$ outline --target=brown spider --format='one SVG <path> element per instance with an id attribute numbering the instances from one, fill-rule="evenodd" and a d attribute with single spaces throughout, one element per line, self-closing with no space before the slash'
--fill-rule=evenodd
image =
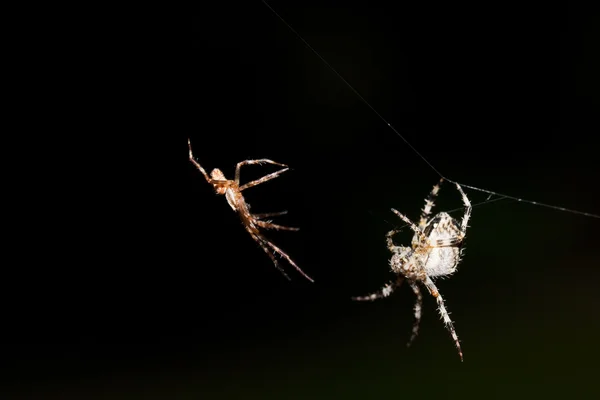
<path id="1" fill-rule="evenodd" d="M 236 167 L 235 176 L 234 180 L 226 179 L 223 173 L 218 169 L 212 169 L 210 177 L 200 164 L 193 157 L 190 141 L 188 138 L 189 159 L 203 175 L 208 183 L 212 184 L 217 193 L 225 196 L 232 209 L 238 213 L 245 228 L 251 236 L 261 247 L 265 251 L 272 261 L 277 269 L 288 279 L 289 277 L 280 266 L 274 255 L 269 248 L 284 258 L 306 278 L 313 283 L 315 281 L 302 271 L 288 255 L 270 241 L 260 232 L 259 228 L 294 231 L 298 231 L 299 228 L 288 227 L 275 224 L 270 221 L 263 221 L 262 219 L 270 217 L 284 215 L 287 211 L 271 213 L 253 214 L 250 211 L 250 206 L 245 200 L 241 192 L 244 190 L 275 178 L 289 169 L 286 165 L 267 159 L 251 160 L 246 160 L 238 163 Z M 261 164 L 267 163 L 285 167 L 285 168 L 240 186 L 240 167 L 246 165 Z"/>
<path id="2" fill-rule="evenodd" d="M 433 189 L 425 201 L 425 205 L 418 225 L 414 224 L 411 220 L 396 210 L 392 209 L 414 232 L 411 247 L 403 246 L 396 246 L 393 242 L 392 237 L 399 230 L 392 230 L 386 235 L 388 249 L 393 253 L 390 263 L 392 271 L 398 275 L 396 280 L 385 285 L 380 291 L 367 296 L 353 297 L 356 301 L 371 301 L 388 296 L 406 280 L 417 297 L 414 310 L 415 314 L 415 320 L 408 346 L 412 343 L 418 333 L 422 307 L 422 296 L 417 282 L 423 283 L 430 293 L 437 300 L 439 313 L 450 332 L 462 362 L 463 356 L 459 341 L 441 295 L 431 278 L 448 276 L 455 272 L 461 257 L 463 241 L 465 237 L 472 208 L 471 204 L 460 185 L 456 184 L 457 189 L 462 197 L 465 208 L 465 212 L 460 223 L 454 219 L 446 212 L 441 212 L 430 218 L 431 210 L 443 179 Z"/>

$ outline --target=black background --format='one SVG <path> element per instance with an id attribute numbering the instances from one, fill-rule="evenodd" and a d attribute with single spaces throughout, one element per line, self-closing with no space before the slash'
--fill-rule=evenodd
<path id="1" fill-rule="evenodd" d="M 485 398 L 552 398 L 591 393 L 598 373 L 598 219 L 507 200 L 475 206 L 467 236 L 465 258 L 453 278 L 437 281 L 462 343 L 465 360 L 462 364 L 430 296 L 426 296 L 420 336 L 409 350 L 404 346 L 410 335 L 414 297 L 406 286 L 389 298 L 372 303 L 353 303 L 349 297 L 374 292 L 390 279 L 385 234 L 399 224 L 392 207 L 417 220 L 425 197 L 440 177 L 387 126 L 388 122 L 446 177 L 474 186 L 554 205 L 599 214 L 597 140 L 600 99 L 598 21 L 588 10 L 499 8 L 409 7 L 375 3 L 335 6 L 272 1 L 271 5 L 386 121 L 381 119 L 262 2 L 207 7 L 178 22 L 180 36 L 159 43 L 148 68 L 139 70 L 145 90 L 123 101 L 131 89 L 120 79 L 112 96 L 130 107 L 104 109 L 107 116 L 143 110 L 133 121 L 116 129 L 140 144 L 135 153 L 118 149 L 127 166 L 120 170 L 107 152 L 85 167 L 101 173 L 105 167 L 116 179 L 84 175 L 70 185 L 83 188 L 60 209 L 76 211 L 61 227 L 67 234 L 48 228 L 36 235 L 48 235 L 48 248 L 30 249 L 51 260 L 44 272 L 21 273 L 20 290 L 8 299 L 5 386 L 11 393 L 40 398 L 337 398 L 408 397 Z M 245 231 L 223 197 L 217 195 L 188 161 L 186 138 L 190 137 L 198 161 L 208 170 L 219 168 L 231 179 L 238 161 L 267 157 L 292 167 L 279 178 L 244 192 L 254 212 L 290 211 L 278 222 L 302 228 L 299 232 L 267 232 L 316 282 L 311 284 L 282 261 L 292 281 L 287 281 Z M 463 206 L 455 189 L 445 184 L 435 210 L 451 210 Z M 148 48 L 163 31 L 155 26 L 147 35 L 142 28 L 127 46 Z M 243 167 L 242 183 L 275 170 L 269 166 Z M 467 190 L 473 204 L 484 202 L 488 194 Z M 91 139 L 115 148 L 121 145 L 96 133 Z M 412 235 L 406 228 L 396 241 L 408 243 Z M 102 122 L 87 120 L 88 129 Z M 52 220 L 62 222 L 60 211 Z"/>

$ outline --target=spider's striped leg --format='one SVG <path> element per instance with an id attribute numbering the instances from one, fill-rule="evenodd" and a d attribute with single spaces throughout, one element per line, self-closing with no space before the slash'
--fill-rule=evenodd
<path id="1" fill-rule="evenodd" d="M 454 328 L 453 324 L 445 307 L 443 299 L 432 280 L 428 276 L 424 282 L 424 283 L 432 296 L 435 297 L 438 304 L 438 309 L 441 316 L 446 326 L 455 342 L 461 361 L 463 361 L 463 355 L 457 335 Z"/>
<path id="2" fill-rule="evenodd" d="M 432 208 L 435 206 L 434 202 L 438 194 L 440 187 L 444 180 L 444 178 L 441 178 L 438 184 L 435 185 L 425 201 L 425 205 L 422 211 L 418 227 L 422 230 L 425 228 L 429 215 L 430 216 Z"/>
<path id="3" fill-rule="evenodd" d="M 468 222 L 470 218 L 472 210 L 472 206 L 468 198 L 464 192 L 459 184 L 455 184 L 458 190 L 462 196 L 462 199 L 466 209 L 461 224 L 461 230 L 464 234 L 465 233 L 468 226 Z"/>
<path id="4" fill-rule="evenodd" d="M 386 241 L 388 249 L 392 252 L 395 253 L 399 251 L 405 251 L 406 248 L 403 246 L 398 246 L 394 245 L 392 237 L 397 233 L 401 232 L 401 230 L 391 230 L 393 231 L 389 231 L 386 235 Z"/>
<path id="5" fill-rule="evenodd" d="M 268 221 L 264 221 L 256 220 L 255 223 L 259 226 L 266 229 L 286 230 L 291 231 L 299 231 L 300 229 L 301 228 L 292 227 L 288 227 L 272 223 L 272 222 Z"/>
<path id="6" fill-rule="evenodd" d="M 373 301 L 377 299 L 388 297 L 393 291 L 401 285 L 404 279 L 404 276 L 399 276 L 397 280 L 393 282 L 390 282 L 377 292 L 364 296 L 360 296 L 352 297 L 352 300 L 359 301 Z"/>
<path id="7" fill-rule="evenodd" d="M 419 328 L 422 312 L 422 306 L 423 298 L 419 288 L 416 282 L 411 282 L 410 285 L 413 291 L 416 296 L 416 300 L 414 308 L 414 312 L 415 320 L 413 324 L 412 332 L 411 337 L 408 343 L 407 342 L 407 347 L 409 347 L 418 335 Z"/>
<path id="8" fill-rule="evenodd" d="M 424 242 L 424 243 L 428 243 L 428 241 L 427 237 L 423 234 L 422 230 L 409 219 L 398 211 L 392 208 L 391 210 L 401 218 L 404 222 L 408 224 L 415 233 L 419 236 L 420 240 Z"/>
<path id="9" fill-rule="evenodd" d="M 246 160 L 238 163 L 236 167 L 235 176 L 235 181 L 239 186 L 240 178 L 240 170 L 242 166 L 247 165 L 260 164 L 267 163 L 284 167 L 283 169 L 267 175 L 263 177 L 245 184 L 239 187 L 239 191 L 255 186 L 259 184 L 275 178 L 279 175 L 288 170 L 287 165 L 283 164 L 267 159 L 260 159 L 256 160 Z"/>

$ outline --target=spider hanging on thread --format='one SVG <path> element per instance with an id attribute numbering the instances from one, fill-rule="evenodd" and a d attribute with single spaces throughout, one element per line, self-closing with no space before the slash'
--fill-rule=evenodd
<path id="1" fill-rule="evenodd" d="M 290 169 L 284 164 L 278 163 L 268 159 L 247 160 L 237 163 L 234 180 L 226 179 L 222 171 L 216 168 L 212 170 L 209 176 L 204 169 L 195 159 L 193 155 L 190 141 L 188 138 L 189 159 L 202 174 L 208 183 L 213 186 L 217 194 L 225 195 L 228 203 L 233 210 L 237 212 L 245 228 L 251 236 L 267 254 L 277 269 L 288 279 L 291 279 L 280 266 L 275 256 L 270 250 L 271 249 L 285 259 L 309 281 L 314 282 L 285 252 L 275 245 L 260 232 L 260 228 L 267 229 L 294 231 L 298 231 L 299 228 L 288 227 L 272 223 L 271 221 L 264 221 L 265 218 L 283 215 L 288 211 L 269 213 L 254 214 L 250 212 L 250 206 L 245 200 L 241 192 L 246 189 L 253 187 L 277 177 Z M 240 186 L 240 170 L 242 166 L 267 163 L 284 167 L 280 170 L 267 175 L 263 177 Z"/>
<path id="2" fill-rule="evenodd" d="M 439 312 L 455 343 L 462 362 L 463 354 L 453 324 L 445 307 L 443 299 L 431 278 L 448 276 L 455 272 L 460 261 L 463 249 L 462 248 L 472 209 L 472 205 L 459 184 L 455 185 L 460 193 L 465 207 L 465 212 L 460 224 L 446 212 L 441 212 L 430 218 L 435 199 L 439 191 L 443 178 L 438 185 L 435 185 L 425 202 L 421 217 L 418 225 L 414 224 L 411 220 L 396 210 L 392 209 L 414 232 L 411 247 L 394 245 L 392 238 L 399 230 L 393 230 L 387 233 L 387 247 L 393 253 L 390 263 L 392 271 L 398 275 L 396 280 L 385 285 L 380 291 L 367 296 L 353 297 L 356 301 L 371 301 L 388 296 L 406 280 L 417 297 L 414 310 L 415 316 L 411 338 L 406 346 L 410 346 L 418 334 L 422 308 L 422 297 L 418 283 L 423 283 L 431 295 L 436 299 Z"/>

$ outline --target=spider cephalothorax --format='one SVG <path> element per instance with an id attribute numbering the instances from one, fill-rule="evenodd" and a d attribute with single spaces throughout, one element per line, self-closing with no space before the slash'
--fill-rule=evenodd
<path id="1" fill-rule="evenodd" d="M 391 271 L 399 275 L 397 279 L 383 287 L 380 291 L 367 296 L 355 297 L 356 301 L 373 300 L 388 296 L 406 279 L 417 297 L 415 308 L 415 320 L 411 338 L 407 345 L 410 345 L 417 335 L 421 317 L 422 297 L 417 282 L 423 283 L 430 293 L 437 301 L 439 311 L 454 340 L 461 358 L 463 358 L 461 348 L 451 320 L 445 308 L 443 300 L 431 278 L 451 275 L 456 269 L 460 261 L 462 246 L 472 209 L 470 202 L 460 186 L 456 184 L 465 206 L 465 212 L 460 224 L 446 212 L 441 212 L 430 218 L 433 202 L 439 191 L 443 179 L 435 186 L 427 199 L 418 225 L 396 210 L 391 210 L 415 231 L 410 247 L 394 245 L 392 238 L 398 231 L 394 230 L 387 233 L 387 247 L 393 254 L 390 260 Z"/>

